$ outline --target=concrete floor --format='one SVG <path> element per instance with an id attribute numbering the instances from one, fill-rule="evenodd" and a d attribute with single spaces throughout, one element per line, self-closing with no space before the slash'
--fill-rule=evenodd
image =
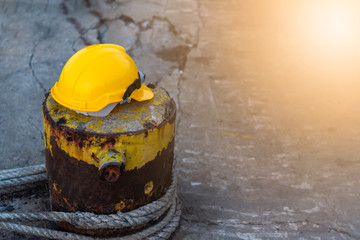
<path id="1" fill-rule="evenodd" d="M 177 167 L 179 180 L 178 192 L 183 212 L 181 224 L 173 239 L 360 239 L 359 171 L 360 114 L 357 103 L 360 99 L 358 77 L 360 73 L 356 65 L 345 57 L 340 59 L 331 52 L 325 57 L 320 48 L 306 48 L 307 40 L 298 36 L 291 17 L 296 15 L 297 4 L 277 0 L 270 3 L 258 0 L 226 1 L 185 0 L 171 1 L 162 0 L 142 1 L 58 1 L 3 1 L 0 5 L 0 141 L 1 151 L 0 168 L 5 169 L 43 163 L 44 157 L 42 130 L 41 101 L 44 94 L 57 80 L 64 64 L 74 52 L 89 44 L 110 42 L 123 45 L 147 75 L 149 81 L 168 90 L 178 104 L 176 148 Z M 29 239 L 26 237 L 4 232 L 0 237 L 4 239 Z M 15 209 L 26 209 L 19 199 L 12 203 Z M 355 49 L 350 56 L 356 60 L 360 55 Z"/>

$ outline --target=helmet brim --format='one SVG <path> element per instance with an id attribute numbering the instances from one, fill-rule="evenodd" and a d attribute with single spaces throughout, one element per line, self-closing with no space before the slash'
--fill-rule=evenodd
<path id="1" fill-rule="evenodd" d="M 151 100 L 154 96 L 154 95 L 151 89 L 146 86 L 146 85 L 142 83 L 140 88 L 135 90 L 131 95 L 130 98 L 135 100 L 138 101 L 142 101 Z"/>

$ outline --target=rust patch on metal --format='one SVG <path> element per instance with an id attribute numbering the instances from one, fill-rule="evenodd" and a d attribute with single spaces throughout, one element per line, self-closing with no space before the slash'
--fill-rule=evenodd
<path id="1" fill-rule="evenodd" d="M 171 182 L 171 177 L 173 158 L 174 141 L 171 142 L 168 147 L 158 154 L 155 159 L 149 162 L 142 168 L 124 172 L 115 182 L 110 182 L 99 180 L 98 171 L 96 167 L 72 158 L 62 151 L 52 140 L 54 158 L 47 149 L 46 154 L 46 163 L 49 183 L 51 187 L 55 181 L 58 185 L 57 189 L 61 188 L 61 192 L 56 191 L 50 187 L 51 200 L 51 209 L 54 211 L 87 211 L 96 213 L 104 213 L 108 214 L 117 212 L 115 205 L 122 201 L 126 204 L 122 210 L 126 212 L 144 205 L 154 200 L 159 198 L 165 193 Z M 151 180 L 154 186 L 151 197 L 144 192 L 144 186 Z M 68 200 L 67 204 L 63 201 L 64 196 Z M 98 206 L 102 206 L 101 211 Z"/>
<path id="2" fill-rule="evenodd" d="M 102 179 L 109 182 L 114 182 L 119 178 L 120 174 L 121 167 L 119 166 L 108 166 L 100 172 L 101 176 Z"/>
<path id="3" fill-rule="evenodd" d="M 53 148 L 54 156 L 52 159 L 50 152 L 46 150 L 46 164 L 49 177 L 48 180 L 50 186 L 57 182 L 56 189 L 62 188 L 60 192 L 52 188 L 50 189 L 51 211 L 62 211 L 71 212 L 80 211 L 93 212 L 99 214 L 110 214 L 119 211 L 126 212 L 137 208 L 155 200 L 163 196 L 170 185 L 173 160 L 173 153 L 174 141 L 172 141 L 167 148 L 157 155 L 155 159 L 149 162 L 142 168 L 125 172 L 119 178 L 116 182 L 107 182 L 98 179 L 98 169 L 93 166 L 77 160 L 70 157 L 54 145 Z M 95 231 L 77 228 L 70 224 L 61 222 L 58 226 L 69 231 L 100 236 L 109 236 L 122 233 L 127 231 L 134 230 L 134 228 L 128 228 L 120 230 L 104 229 L 100 229 Z M 153 183 L 152 190 L 149 183 Z"/>

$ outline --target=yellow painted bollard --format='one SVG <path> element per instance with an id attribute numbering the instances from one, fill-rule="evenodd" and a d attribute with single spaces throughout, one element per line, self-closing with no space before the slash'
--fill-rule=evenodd
<path id="1" fill-rule="evenodd" d="M 109 115 L 100 118 L 82 115 L 59 104 L 55 101 L 49 92 L 45 97 L 43 103 L 44 139 L 45 143 L 46 163 L 50 192 L 50 198 L 51 210 L 72 212 L 79 211 L 92 212 L 100 214 L 108 214 L 133 210 L 163 196 L 171 183 L 175 130 L 176 107 L 173 100 L 164 89 L 153 88 L 154 98 L 148 101 L 138 102 L 134 101 L 117 106 Z M 60 225 L 66 230 L 102 236 L 111 235 L 125 230 L 100 229 L 95 231 L 78 228 L 66 223 Z"/>

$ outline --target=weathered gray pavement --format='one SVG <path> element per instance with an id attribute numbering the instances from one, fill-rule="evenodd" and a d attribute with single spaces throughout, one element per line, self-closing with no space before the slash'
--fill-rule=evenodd
<path id="1" fill-rule="evenodd" d="M 321 74 L 329 70 L 325 68 L 317 71 L 299 57 L 305 55 L 299 50 L 300 42 L 283 19 L 286 10 L 274 15 L 274 9 L 282 9 L 281 1 L 271 5 L 260 1 L 179 1 L 154 0 L 150 1 L 24 1 L 0 1 L 0 168 L 4 169 L 37 164 L 44 162 L 42 131 L 41 103 L 44 93 L 56 82 L 67 59 L 76 51 L 89 44 L 110 42 L 123 45 L 152 82 L 167 89 L 177 102 L 178 112 L 176 154 L 179 175 L 178 193 L 183 209 L 181 224 L 173 239 L 360 239 L 360 177 L 360 159 L 359 155 L 360 125 L 358 83 L 354 80 L 360 73 L 349 65 L 350 77 L 342 72 L 335 72 L 330 79 L 324 80 Z M 2 233 L 3 239 L 28 238 L 8 233 Z M 18 200 L 11 203 L 15 210 L 27 208 Z M 41 206 L 29 210 L 41 211 Z M 339 83 L 339 75 L 344 80 Z"/>

